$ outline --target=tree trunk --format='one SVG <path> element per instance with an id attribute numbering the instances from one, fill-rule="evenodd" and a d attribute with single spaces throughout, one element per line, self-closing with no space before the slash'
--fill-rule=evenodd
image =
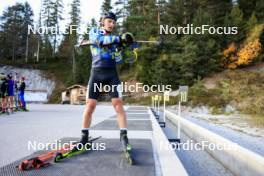
<path id="1" fill-rule="evenodd" d="M 27 33 L 26 43 L 26 47 L 25 60 L 26 64 L 28 61 L 28 35 Z"/>
<path id="2" fill-rule="evenodd" d="M 36 62 L 38 63 L 39 61 L 39 55 L 40 45 L 40 41 L 38 40 L 37 54 Z"/>
<path id="3" fill-rule="evenodd" d="M 75 53 L 74 48 L 73 46 L 72 53 L 72 68 L 73 80 L 75 83 L 75 72 L 76 74 L 75 65 Z"/>
<path id="4" fill-rule="evenodd" d="M 13 62 L 15 59 L 15 46 L 13 42 L 13 44 L 12 57 Z"/>

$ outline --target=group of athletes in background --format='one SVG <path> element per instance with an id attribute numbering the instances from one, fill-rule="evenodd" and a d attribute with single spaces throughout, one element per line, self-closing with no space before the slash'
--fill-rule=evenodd
<path id="1" fill-rule="evenodd" d="M 11 73 L 7 75 L 3 73 L 1 73 L 0 76 L 0 96 L 1 108 L 0 106 L 1 113 L 5 113 L 9 114 L 9 112 L 12 113 L 15 111 L 19 111 L 19 110 L 23 111 L 27 111 L 26 107 L 26 103 L 24 98 L 24 94 L 26 86 L 25 81 L 25 77 L 22 76 L 20 79 L 19 76 L 17 73 L 13 76 Z"/>

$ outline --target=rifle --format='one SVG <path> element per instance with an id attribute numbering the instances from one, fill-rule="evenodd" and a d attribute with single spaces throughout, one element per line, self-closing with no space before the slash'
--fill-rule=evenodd
<path id="1" fill-rule="evenodd" d="M 132 51 L 134 58 L 126 58 L 126 60 L 124 60 L 130 64 L 131 64 L 137 61 L 138 55 L 139 44 L 154 44 L 159 45 L 160 43 L 160 41 L 152 41 L 138 40 L 140 41 L 135 41 L 131 43 L 122 45 L 118 45 L 117 49 L 118 49 L 119 52 L 124 51 L 122 52 L 126 51 L 127 48 L 129 50 L 127 51 Z M 88 40 L 83 40 L 79 45 L 75 45 L 75 49 L 79 54 L 80 52 L 80 48 L 86 46 L 95 45 L 103 47 L 106 47 L 114 44 L 100 45 L 98 41 L 98 43 L 94 43 Z"/>
<path id="2" fill-rule="evenodd" d="M 150 41 L 141 40 L 133 42 L 136 43 L 143 43 L 156 44 L 160 44 L 160 41 Z M 88 40 L 83 40 L 80 44 L 80 45 L 77 46 L 81 46 L 92 45 L 95 44 L 90 41 Z M 98 43 L 96 43 L 96 45 L 101 45 Z"/>

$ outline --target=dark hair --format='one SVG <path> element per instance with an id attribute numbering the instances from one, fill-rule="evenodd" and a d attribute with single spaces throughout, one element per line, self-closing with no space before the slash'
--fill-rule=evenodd
<path id="1" fill-rule="evenodd" d="M 12 73 L 8 74 L 8 78 L 11 79 L 12 79 L 12 74 L 10 74 Z"/>

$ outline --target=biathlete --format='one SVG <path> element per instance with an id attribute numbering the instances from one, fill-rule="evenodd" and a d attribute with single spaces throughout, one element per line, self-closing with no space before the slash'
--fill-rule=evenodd
<path id="1" fill-rule="evenodd" d="M 83 146 L 89 142 L 89 130 L 91 123 L 92 119 L 92 115 L 96 107 L 97 100 L 101 92 L 95 88 L 101 85 L 108 85 L 113 88 L 109 93 L 111 98 L 112 104 L 117 114 L 117 119 L 120 130 L 120 139 L 122 147 L 124 151 L 131 149 L 128 138 L 127 133 L 127 124 L 126 115 L 123 106 L 122 97 L 122 93 L 120 90 L 121 85 L 117 71 L 116 64 L 122 62 L 122 54 L 118 51 L 118 47 L 123 46 L 128 46 L 134 42 L 133 35 L 129 33 L 125 33 L 119 36 L 117 35 L 113 35 L 112 32 L 115 27 L 117 18 L 115 14 L 111 12 L 107 12 L 101 17 L 100 24 L 100 28 L 92 28 L 89 33 L 89 42 L 91 43 L 90 47 L 92 55 L 92 63 L 89 81 L 87 86 L 86 105 L 83 114 L 83 118 L 80 144 Z M 82 41 L 80 45 L 85 45 L 86 41 Z M 76 149 L 77 147 L 73 148 Z"/>

